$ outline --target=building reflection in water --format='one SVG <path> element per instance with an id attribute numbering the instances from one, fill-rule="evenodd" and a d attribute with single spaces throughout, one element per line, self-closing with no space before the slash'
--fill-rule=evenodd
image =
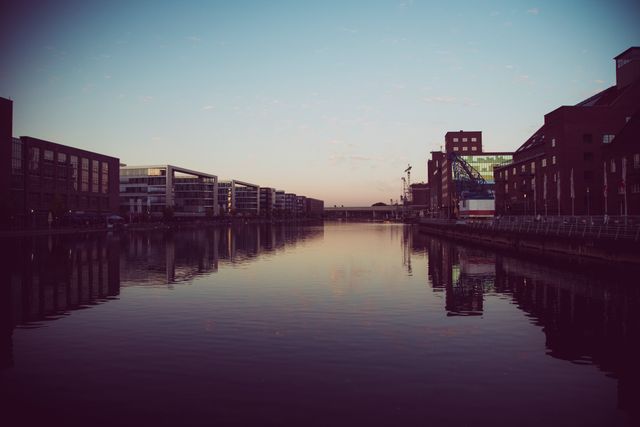
<path id="1" fill-rule="evenodd" d="M 263 256 L 276 253 L 288 247 L 323 236 L 323 226 L 290 226 L 275 224 L 254 224 L 189 230 L 175 232 L 166 230 L 131 232 L 123 236 L 121 246 L 122 286 L 157 285 L 171 285 L 188 282 L 199 276 L 211 274 L 226 266 L 232 267 L 247 264 Z"/>
<path id="2" fill-rule="evenodd" d="M 0 367 L 12 366 L 12 335 L 14 327 L 39 327 L 42 320 L 53 320 L 65 315 L 72 311 L 98 304 L 118 295 L 120 289 L 119 244 L 117 239 L 106 236 L 73 235 L 75 236 L 53 236 L 33 238 L 7 239 L 3 242 L 3 248 L 12 248 L 2 255 L 0 298 L 1 327 L 2 341 L 0 348 Z"/>
<path id="3" fill-rule="evenodd" d="M 414 229 L 406 240 L 413 253 L 426 253 L 428 277 L 427 281 L 435 293 L 445 292 L 445 310 L 448 315 L 483 315 L 483 300 L 491 296 L 510 298 L 545 334 L 547 355 L 578 364 L 593 364 L 607 374 L 618 379 L 618 407 L 632 414 L 635 420 L 640 414 L 640 352 L 638 342 L 640 335 L 640 318 L 634 309 L 640 306 L 640 289 L 632 278 L 637 276 L 637 272 L 600 266 L 593 268 L 582 265 L 553 265 L 496 253 L 487 250 L 462 246 L 457 242 L 426 236 Z"/>
<path id="4" fill-rule="evenodd" d="M 292 226 L 262 224 L 177 231 L 166 230 L 134 231 L 118 235 L 65 235 L 44 237 L 18 238 L 4 241 L 2 247 L 12 249 L 3 255 L 0 270 L 0 368 L 12 366 L 12 338 L 14 327 L 31 328 L 43 325 L 43 321 L 54 320 L 69 314 L 73 310 L 87 308 L 118 296 L 121 286 L 157 285 L 172 286 L 177 283 L 186 283 L 198 276 L 215 273 L 220 266 L 243 265 L 264 256 L 284 250 L 286 246 L 297 245 L 323 236 L 323 226 Z"/>

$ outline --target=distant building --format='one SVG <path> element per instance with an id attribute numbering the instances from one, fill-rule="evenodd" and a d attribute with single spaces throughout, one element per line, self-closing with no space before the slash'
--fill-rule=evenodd
<path id="1" fill-rule="evenodd" d="M 421 183 L 415 183 L 410 185 L 411 197 L 411 205 L 417 208 L 424 209 L 428 209 L 430 206 L 430 199 L 429 184 Z"/>
<path id="2" fill-rule="evenodd" d="M 445 151 L 431 151 L 431 158 L 427 163 L 427 173 L 429 189 L 429 202 L 427 203 L 429 212 L 432 216 L 451 217 L 457 214 L 461 197 L 456 187 L 453 174 L 452 156 L 457 156 L 479 173 L 492 190 L 494 186 L 493 167 L 511 161 L 512 153 L 506 152 L 483 152 L 482 131 L 461 131 L 447 132 L 445 136 Z"/>
<path id="3" fill-rule="evenodd" d="M 152 166 L 124 166 L 120 168 L 120 204 L 122 214 L 129 217 L 144 217 L 159 218 L 165 216 L 188 217 L 201 217 L 217 215 L 217 176 L 172 165 L 156 165 Z"/>
<path id="4" fill-rule="evenodd" d="M 258 185 L 236 180 L 219 181 L 218 202 L 220 213 L 234 213 L 246 215 L 258 215 L 260 212 L 260 188 Z"/>
<path id="5" fill-rule="evenodd" d="M 274 214 L 276 203 L 276 191 L 274 188 L 266 187 L 260 187 L 260 216 L 270 216 Z"/>
<path id="6" fill-rule="evenodd" d="M 605 164 L 608 159 L 607 177 L 615 163 L 617 171 L 620 165 L 619 161 L 611 164 L 611 159 L 626 157 L 629 166 L 634 151 L 629 142 L 622 143 L 614 149 L 605 149 L 627 125 L 631 118 L 640 108 L 640 47 L 632 47 L 616 57 L 616 84 L 573 106 L 562 106 L 544 116 L 544 124 L 515 151 L 512 163 L 495 168 L 494 173 L 496 181 L 496 213 L 511 215 L 601 215 L 605 213 Z M 607 184 L 608 203 L 613 203 L 611 184 Z M 624 210 L 612 209 L 617 214 Z"/>
<path id="7" fill-rule="evenodd" d="M 305 200 L 306 208 L 306 213 L 307 217 L 312 218 L 321 218 L 324 212 L 324 202 L 325 201 L 307 197 Z"/>
<path id="8" fill-rule="evenodd" d="M 119 201 L 118 172 L 119 159 L 112 157 L 27 136 L 12 138 L 12 101 L 0 97 L 0 169 L 1 211 L 2 221 L 6 226 L 19 227 L 28 227 L 60 224 L 73 215 L 81 214 L 93 221 L 104 221 L 97 214 L 104 215 L 118 212 Z"/>
<path id="9" fill-rule="evenodd" d="M 276 212 L 281 213 L 285 212 L 285 204 L 286 206 L 285 199 L 286 199 L 284 190 L 276 190 L 275 193 L 275 208 Z"/>
<path id="10" fill-rule="evenodd" d="M 295 215 L 296 211 L 296 209 L 297 195 L 293 193 L 285 193 L 285 200 L 284 198 L 285 203 L 284 212 L 289 215 Z"/>
<path id="11" fill-rule="evenodd" d="M 302 217 L 302 216 L 306 216 L 306 197 L 304 196 L 298 196 L 300 195 L 296 196 L 296 204 L 295 211 L 296 215 Z"/>

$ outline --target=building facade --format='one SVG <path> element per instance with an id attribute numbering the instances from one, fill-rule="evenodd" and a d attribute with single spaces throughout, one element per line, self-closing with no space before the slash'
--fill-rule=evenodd
<path id="1" fill-rule="evenodd" d="M 276 191 L 274 188 L 266 187 L 260 187 L 260 215 L 263 216 L 269 217 L 273 215 L 275 210 L 276 202 Z"/>
<path id="2" fill-rule="evenodd" d="M 218 191 L 218 203 L 220 214 L 229 214 L 254 215 L 256 216 L 260 214 L 260 188 L 258 185 L 236 180 L 220 181 Z"/>
<path id="3" fill-rule="evenodd" d="M 306 209 L 306 213 L 307 217 L 312 218 L 322 218 L 324 211 L 324 201 L 317 199 L 308 197 L 305 199 Z"/>
<path id="4" fill-rule="evenodd" d="M 117 213 L 119 204 L 119 188 L 118 184 L 119 162 L 117 158 L 27 136 L 16 138 L 12 137 L 12 101 L 0 97 L 0 159 L 1 222 L 7 227 L 33 227 L 64 224 L 73 218 L 81 218 L 83 222 L 102 222 L 106 215 Z"/>
<path id="5" fill-rule="evenodd" d="M 603 182 L 604 214 L 609 215 L 623 216 L 632 215 L 636 216 L 640 215 L 640 112 L 636 112 L 609 145 L 603 146 Z"/>
<path id="6" fill-rule="evenodd" d="M 155 165 L 153 166 L 125 166 L 120 168 L 120 207 L 121 213 L 131 219 L 138 218 L 201 217 L 218 215 L 216 199 L 218 190 L 217 176 L 170 165 Z"/>
<path id="7" fill-rule="evenodd" d="M 610 208 L 605 206 L 605 188 L 605 175 L 611 172 L 611 167 L 605 174 L 606 152 L 613 156 L 614 151 L 607 148 L 640 108 L 640 48 L 634 46 L 616 57 L 616 84 L 573 106 L 562 106 L 544 116 L 544 124 L 515 151 L 513 161 L 494 170 L 496 184 L 496 213 L 503 215 L 602 215 Z M 634 153 L 631 148 L 626 157 Z"/>
<path id="8" fill-rule="evenodd" d="M 429 190 L 428 214 L 432 216 L 448 218 L 456 216 L 460 208 L 461 194 L 458 194 L 457 182 L 453 172 L 453 160 L 458 157 L 482 176 L 489 188 L 493 191 L 495 184 L 493 174 L 493 170 L 495 166 L 511 161 L 513 153 L 503 152 L 483 152 L 482 131 L 465 131 L 461 130 L 454 132 L 446 132 L 445 137 L 445 151 L 431 151 L 431 158 L 427 163 L 427 171 Z"/>

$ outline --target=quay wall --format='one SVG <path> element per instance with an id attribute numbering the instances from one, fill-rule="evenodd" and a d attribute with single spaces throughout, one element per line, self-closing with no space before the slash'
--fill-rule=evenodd
<path id="1" fill-rule="evenodd" d="M 486 224 L 479 225 L 475 224 L 423 220 L 419 223 L 420 231 L 424 233 L 482 245 L 494 248 L 544 256 L 577 258 L 598 260 L 608 262 L 640 264 L 640 243 L 636 229 L 632 229 L 632 234 L 609 229 L 606 233 L 596 228 L 587 233 L 588 227 L 569 229 L 546 227 L 542 224 L 528 227 L 496 227 Z"/>

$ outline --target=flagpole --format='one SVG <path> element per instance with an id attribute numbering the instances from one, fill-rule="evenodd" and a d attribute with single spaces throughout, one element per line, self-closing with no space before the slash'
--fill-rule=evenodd
<path id="1" fill-rule="evenodd" d="M 627 205 L 627 200 L 626 177 L 626 157 L 622 157 L 622 181 L 624 204 L 624 209 L 625 225 L 627 225 L 627 216 L 628 212 Z"/>
<path id="2" fill-rule="evenodd" d="M 548 214 L 547 209 L 547 175 L 545 172 L 544 176 L 543 189 L 543 194 L 545 213 L 545 218 Z"/>
<path id="3" fill-rule="evenodd" d="M 604 161 L 604 208 L 604 213 L 606 217 L 608 214 L 608 197 L 607 192 L 608 194 L 607 183 L 607 163 L 608 162 Z"/>
<path id="4" fill-rule="evenodd" d="M 572 207 L 572 217 L 575 216 L 575 198 L 574 185 L 573 172 L 574 172 L 573 168 L 571 168 L 570 181 L 570 192 Z"/>

